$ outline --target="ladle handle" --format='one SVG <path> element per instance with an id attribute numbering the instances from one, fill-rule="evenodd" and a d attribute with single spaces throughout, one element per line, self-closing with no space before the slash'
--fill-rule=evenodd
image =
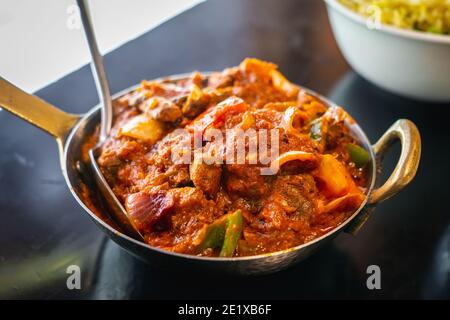
<path id="1" fill-rule="evenodd" d="M 93 28 L 90 14 L 88 4 L 86 0 L 77 0 L 77 3 L 80 10 L 80 16 L 83 26 L 90 51 L 92 60 L 91 67 L 100 101 L 102 107 L 101 112 L 100 140 L 101 142 L 105 140 L 111 128 L 113 119 L 113 109 L 110 89 L 104 66 L 102 56 L 99 51 Z"/>
<path id="2" fill-rule="evenodd" d="M 18 88 L 6 80 L 0 77 L 0 106 L 6 110 L 47 132 L 62 143 L 67 135 L 79 119 L 78 115 L 66 113 L 34 95 L 28 93 Z"/>

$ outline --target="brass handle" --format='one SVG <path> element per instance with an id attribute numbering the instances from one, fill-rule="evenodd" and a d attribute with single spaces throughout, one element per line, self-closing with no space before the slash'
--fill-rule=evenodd
<path id="1" fill-rule="evenodd" d="M 67 135 L 80 118 L 80 116 L 71 114 L 64 112 L 34 95 L 29 94 L 18 88 L 4 79 L 0 77 L 0 106 L 10 112 L 47 132 L 57 139 L 57 140 L 61 147 Z"/>
<path id="2" fill-rule="evenodd" d="M 399 160 L 391 175 L 383 185 L 372 192 L 369 201 L 369 205 L 375 205 L 393 196 L 401 190 L 412 181 L 417 171 L 419 165 L 421 154 L 421 138 L 418 130 L 414 123 L 409 120 L 404 119 L 400 119 L 392 125 L 373 147 L 374 152 L 378 161 L 382 161 L 383 156 L 388 149 L 396 140 L 400 140 L 401 144 L 401 152 Z"/>
<path id="3" fill-rule="evenodd" d="M 373 147 L 374 152 L 376 157 L 377 165 L 381 162 L 385 153 L 396 140 L 400 140 L 401 144 L 401 152 L 399 160 L 392 174 L 382 186 L 372 192 L 367 205 L 357 217 L 346 228 L 346 232 L 351 234 L 356 235 L 368 219 L 374 210 L 377 204 L 391 197 L 408 185 L 414 177 L 417 171 L 419 165 L 421 153 L 421 140 L 419 132 L 415 124 L 408 120 L 400 119 L 391 126 Z"/>

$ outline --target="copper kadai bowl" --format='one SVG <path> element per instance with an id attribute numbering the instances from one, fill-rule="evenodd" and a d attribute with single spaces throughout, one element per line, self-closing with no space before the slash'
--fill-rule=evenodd
<path id="1" fill-rule="evenodd" d="M 138 241 L 119 231 L 96 215 L 83 201 L 81 184 L 89 184 L 86 180 L 86 172 L 80 172 L 81 154 L 81 146 L 94 131 L 100 120 L 100 110 L 98 105 L 83 115 L 68 114 L 41 100 L 22 91 L 0 77 L 0 106 L 52 135 L 56 139 L 60 153 L 62 171 L 68 187 L 80 205 L 102 231 L 122 247 L 134 255 L 151 264 L 169 268 L 175 267 L 179 270 L 195 270 L 243 275 L 272 273 L 283 269 L 306 258 L 313 252 L 343 231 L 354 234 L 361 228 L 377 204 L 389 198 L 405 187 L 414 177 L 419 164 L 421 151 L 421 140 L 417 127 L 409 120 L 401 119 L 395 122 L 373 146 L 363 131 L 357 124 L 348 124 L 352 132 L 369 152 L 371 158 L 367 197 L 358 210 L 353 213 L 344 223 L 328 233 L 305 244 L 281 251 L 267 254 L 244 257 L 227 258 L 203 257 L 169 252 Z M 401 153 L 397 164 L 388 180 L 380 188 L 375 188 L 378 173 L 377 166 L 381 161 L 386 150 L 398 139 L 401 143 Z M 177 75 L 167 78 L 159 79 L 155 81 L 177 81 L 188 77 L 186 75 Z M 307 89 L 303 89 L 333 107 L 334 103 Z M 136 89 L 132 87 L 115 95 L 114 99 Z"/>

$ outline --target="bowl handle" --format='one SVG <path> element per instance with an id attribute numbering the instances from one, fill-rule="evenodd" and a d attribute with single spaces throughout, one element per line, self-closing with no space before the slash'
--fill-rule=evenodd
<path id="1" fill-rule="evenodd" d="M 4 79 L 0 77 L 0 106 L 6 110 L 47 132 L 56 138 L 61 148 L 67 135 L 80 118 L 80 116 L 64 112 L 34 95 L 29 94 L 18 88 Z"/>
<path id="2" fill-rule="evenodd" d="M 363 210 L 346 229 L 346 232 L 355 235 L 365 223 L 375 208 L 377 204 L 391 197 L 407 186 L 411 182 L 415 175 L 419 165 L 421 154 L 421 139 L 420 134 L 415 124 L 409 120 L 404 119 L 400 119 L 393 124 L 373 146 L 373 150 L 375 154 L 378 169 L 385 153 L 393 143 L 399 140 L 401 144 L 401 150 L 400 157 L 396 166 L 392 173 L 385 183 L 380 187 L 372 191 L 370 197 L 366 206 Z"/>
<path id="3" fill-rule="evenodd" d="M 385 153 L 395 141 L 400 140 L 401 146 L 401 150 L 400 157 L 396 166 L 391 175 L 382 186 L 372 191 L 369 201 L 369 205 L 375 205 L 391 197 L 407 186 L 412 180 L 416 174 L 419 165 L 421 154 L 421 139 L 420 134 L 415 124 L 409 120 L 404 119 L 400 119 L 393 124 L 377 142 L 373 147 L 376 158 L 377 164 L 382 162 Z"/>

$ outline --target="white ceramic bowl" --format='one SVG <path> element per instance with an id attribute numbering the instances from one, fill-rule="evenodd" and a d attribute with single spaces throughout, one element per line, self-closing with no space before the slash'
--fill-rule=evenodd
<path id="1" fill-rule="evenodd" d="M 411 98 L 436 102 L 450 102 L 450 36 L 444 35 L 436 35 L 423 32 L 406 30 L 383 24 L 374 29 L 368 27 L 367 18 L 360 16 L 335 0 L 325 0 L 331 25 L 337 42 L 344 56 L 350 65 L 362 76 L 376 85 L 394 93 Z"/>

